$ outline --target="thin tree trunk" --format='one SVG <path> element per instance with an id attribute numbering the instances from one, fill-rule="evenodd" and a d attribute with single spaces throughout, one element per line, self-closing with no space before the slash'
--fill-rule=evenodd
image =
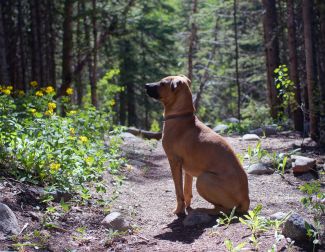
<path id="1" fill-rule="evenodd" d="M 96 107 L 98 107 L 97 96 L 97 82 L 96 78 L 97 68 L 97 52 L 98 48 L 97 43 L 97 36 L 96 17 L 97 13 L 96 6 L 96 0 L 92 0 L 93 13 L 92 17 L 93 33 L 94 46 L 93 53 L 93 65 L 92 72 L 91 91 L 91 97 L 92 105 Z"/>
<path id="2" fill-rule="evenodd" d="M 44 76 L 44 63 L 43 58 L 44 52 L 43 47 L 44 49 L 43 32 L 43 17 L 42 15 L 43 11 L 41 10 L 43 2 L 44 1 L 35 0 L 36 28 L 36 34 L 38 43 L 37 54 L 39 64 L 38 65 L 40 77 L 40 85 L 43 86 L 44 86 L 45 77 Z"/>
<path id="3" fill-rule="evenodd" d="M 27 64 L 25 54 L 25 48 L 26 46 L 24 42 L 25 41 L 24 36 L 24 30 L 25 26 L 23 18 L 23 13 L 22 6 L 20 1 L 17 2 L 18 14 L 18 26 L 19 42 L 20 48 L 19 46 L 20 56 L 20 63 L 21 75 L 21 79 L 18 84 L 18 88 L 25 91 L 27 90 L 26 73 L 26 68 Z"/>
<path id="4" fill-rule="evenodd" d="M 287 4 L 288 12 L 288 18 L 287 22 L 288 30 L 288 41 L 289 59 L 290 79 L 294 82 L 295 86 L 295 102 L 297 103 L 297 107 L 293 109 L 294 128 L 298 131 L 303 131 L 303 116 L 301 108 L 300 109 L 301 103 L 301 90 L 300 83 L 298 75 L 298 63 L 297 59 L 296 38 L 295 18 L 294 9 L 294 0 L 288 0 Z"/>
<path id="5" fill-rule="evenodd" d="M 325 73 L 325 2 L 322 0 L 317 0 L 317 6 L 320 14 L 320 18 L 319 23 L 320 21 L 319 43 L 319 69 L 318 78 L 320 89 L 320 112 L 321 110 L 320 117 L 320 126 L 319 124 L 320 132 L 319 143 L 324 146 L 325 144 L 325 77 L 324 79 Z"/>
<path id="6" fill-rule="evenodd" d="M 31 51 L 31 59 L 32 71 L 31 75 L 32 79 L 31 80 L 35 81 L 40 82 L 40 71 L 39 64 L 40 66 L 39 57 L 39 41 L 37 37 L 37 29 L 38 23 L 37 25 L 36 10 L 36 0 L 31 0 L 30 3 L 31 23 L 31 34 L 30 32 L 31 37 L 30 41 Z"/>
<path id="7" fill-rule="evenodd" d="M 241 120 L 240 105 L 241 107 L 241 94 L 239 78 L 239 74 L 238 61 L 239 57 L 238 48 L 238 41 L 237 22 L 237 2 L 238 1 L 234 0 L 234 26 L 235 44 L 235 67 L 236 77 L 237 95 L 237 116 L 238 120 Z"/>
<path id="8" fill-rule="evenodd" d="M 274 71 L 279 65 L 279 50 L 277 32 L 277 20 L 276 5 L 275 0 L 262 0 L 264 7 L 266 12 L 265 12 L 263 20 L 264 34 L 265 52 L 266 56 L 267 76 L 267 80 L 268 100 L 271 111 L 272 118 L 276 119 L 278 115 L 278 109 L 279 101 L 277 97 L 277 92 L 274 84 L 273 75 Z"/>
<path id="9" fill-rule="evenodd" d="M 77 102 L 78 106 L 80 107 L 82 106 L 83 90 L 82 77 L 82 73 L 80 72 L 78 72 L 76 76 L 76 80 L 77 80 L 76 84 Z M 77 30 L 77 34 L 81 34 L 81 17 L 80 19 L 81 13 L 84 13 L 84 5 L 82 9 L 81 2 L 82 1 L 78 1 L 78 11 Z M 76 40 L 77 44 L 77 64 L 80 64 L 81 58 L 81 54 L 82 46 L 81 39 L 78 39 Z"/>
<path id="10" fill-rule="evenodd" d="M 7 57 L 6 52 L 6 48 L 4 32 L 4 28 L 3 24 L 4 20 L 3 19 L 3 15 L 2 4 L 0 4 L 0 82 L 3 83 L 7 83 L 9 82 L 8 75 L 8 66 L 6 58 Z"/>
<path id="11" fill-rule="evenodd" d="M 318 140 L 318 128 L 317 109 L 315 105 L 316 100 L 315 93 L 316 82 L 314 61 L 313 54 L 312 20 L 312 11 L 313 5 L 312 1 L 308 0 L 303 0 L 303 9 L 304 31 L 305 52 L 306 60 L 307 86 L 308 91 L 309 109 L 310 134 L 310 135 L 313 140 Z"/>
<path id="12" fill-rule="evenodd" d="M 48 0 L 47 7 L 48 5 L 49 14 L 48 19 L 49 17 L 49 22 L 48 26 L 49 32 L 49 58 L 49 80 L 51 84 L 56 86 L 56 62 L 55 58 L 56 42 L 56 37 L 55 32 L 53 27 L 54 25 L 54 18 L 55 4 L 52 0 Z"/>
<path id="13" fill-rule="evenodd" d="M 72 49 L 73 45 L 72 28 L 72 24 L 73 4 L 74 0 L 65 0 L 64 13 L 63 34 L 63 40 L 62 73 L 62 84 L 59 91 L 59 95 L 65 95 L 66 90 L 70 87 L 72 79 Z"/>
<path id="14" fill-rule="evenodd" d="M 217 45 L 218 25 L 218 19 L 216 14 L 216 21 L 215 26 L 213 31 L 214 41 L 211 52 L 210 52 L 207 64 L 205 67 L 205 71 L 202 77 L 201 79 L 200 77 L 199 84 L 200 82 L 198 93 L 197 91 L 196 97 L 194 103 L 195 110 L 198 111 L 200 105 L 201 99 L 203 92 L 205 86 L 210 77 L 209 74 L 209 69 L 212 63 L 216 53 L 217 49 Z"/>
<path id="15" fill-rule="evenodd" d="M 188 62 L 188 77 L 192 83 L 193 75 L 193 62 L 195 47 L 197 40 L 197 26 L 195 22 L 195 17 L 194 17 L 197 12 L 197 0 L 193 0 L 192 5 L 191 27 L 191 28 L 189 40 Z"/>

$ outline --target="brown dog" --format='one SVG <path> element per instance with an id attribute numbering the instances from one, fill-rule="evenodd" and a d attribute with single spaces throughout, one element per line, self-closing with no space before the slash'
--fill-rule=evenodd
<path id="1" fill-rule="evenodd" d="M 164 106 L 164 114 L 165 120 L 164 125 L 162 142 L 169 161 L 174 182 L 177 200 L 177 206 L 173 213 L 177 214 L 181 214 L 185 213 L 185 208 L 190 209 L 192 194 L 192 185 L 193 177 L 197 177 L 196 187 L 198 192 L 202 197 L 215 206 L 215 209 L 201 209 L 210 214 L 218 214 L 220 211 L 229 212 L 234 206 L 238 212 L 247 212 L 250 202 L 248 192 L 248 183 L 247 176 L 240 163 L 229 144 L 222 137 L 200 122 L 194 114 L 194 108 L 192 100 L 192 94 L 190 90 L 190 80 L 184 76 L 169 76 L 156 83 L 150 83 L 146 85 L 148 95 L 161 101 Z M 184 191 L 183 188 L 183 182 L 182 169 L 185 173 L 184 184 Z"/>

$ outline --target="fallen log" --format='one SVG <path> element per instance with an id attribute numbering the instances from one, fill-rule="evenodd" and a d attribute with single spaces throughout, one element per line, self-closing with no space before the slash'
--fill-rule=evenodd
<path id="1" fill-rule="evenodd" d="M 132 127 L 131 127 L 127 129 L 127 133 L 128 132 L 136 136 L 139 136 L 143 138 L 149 139 L 153 139 L 160 140 L 162 136 L 162 133 L 160 132 L 153 132 L 139 129 Z"/>

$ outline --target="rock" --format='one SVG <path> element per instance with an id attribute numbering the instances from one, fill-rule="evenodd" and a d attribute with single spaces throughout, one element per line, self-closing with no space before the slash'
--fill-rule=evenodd
<path id="1" fill-rule="evenodd" d="M 291 215 L 284 224 L 284 226 L 282 230 L 282 234 L 286 237 L 288 237 L 296 241 L 300 241 L 300 242 L 308 240 L 307 234 L 307 230 L 305 226 L 305 223 L 307 223 L 304 219 L 303 217 L 296 213 L 295 213 Z"/>
<path id="2" fill-rule="evenodd" d="M 307 172 L 315 168 L 316 164 L 316 160 L 314 159 L 302 156 L 295 155 L 291 155 L 291 159 L 293 160 L 292 164 L 292 168 L 294 173 L 302 173 Z"/>
<path id="3" fill-rule="evenodd" d="M 121 213 L 117 212 L 113 212 L 109 214 L 108 214 L 101 223 L 101 224 L 107 228 L 111 228 L 115 230 L 121 231 L 125 231 L 131 228 L 130 223 L 124 219 Z"/>
<path id="4" fill-rule="evenodd" d="M 7 205 L 0 203 L 0 233 L 2 233 L 6 235 L 18 234 L 20 230 L 17 219 L 14 213 L 13 212 Z"/>
<path id="5" fill-rule="evenodd" d="M 232 117 L 228 118 L 225 120 L 225 122 L 234 124 L 238 124 L 239 122 L 240 121 L 236 118 Z"/>
<path id="6" fill-rule="evenodd" d="M 281 212 L 277 212 L 273 214 L 271 216 L 270 214 L 270 219 L 273 220 L 281 220 L 285 219 L 288 215 L 288 213 Z"/>
<path id="7" fill-rule="evenodd" d="M 263 163 L 255 163 L 257 164 L 253 164 L 248 167 L 247 173 L 250 174 L 256 175 L 273 174 L 274 172 L 274 170 L 268 167 Z"/>
<path id="8" fill-rule="evenodd" d="M 227 125 L 223 124 L 220 124 L 213 128 L 213 130 L 217 133 L 221 133 L 226 132 L 229 127 Z"/>
<path id="9" fill-rule="evenodd" d="M 42 203 L 42 198 L 44 197 L 45 193 L 44 189 L 40 187 L 34 186 L 24 186 L 23 189 L 18 195 L 17 199 L 18 203 L 22 203 L 33 206 L 45 205 L 46 204 Z"/>
<path id="10" fill-rule="evenodd" d="M 258 135 L 254 134 L 245 134 L 244 136 L 243 134 L 242 140 L 247 141 L 256 141 L 260 140 L 260 137 Z"/>
<path id="11" fill-rule="evenodd" d="M 268 136 L 277 134 L 277 126 L 275 125 L 267 125 L 269 126 L 264 126 L 260 128 L 259 128 L 249 131 L 250 134 L 255 134 L 259 136 Z"/>
<path id="12" fill-rule="evenodd" d="M 210 222 L 214 219 L 211 216 L 206 213 L 199 212 L 193 211 L 189 213 L 183 221 L 183 225 L 187 227 L 188 227 L 201 224 L 205 224 Z"/>

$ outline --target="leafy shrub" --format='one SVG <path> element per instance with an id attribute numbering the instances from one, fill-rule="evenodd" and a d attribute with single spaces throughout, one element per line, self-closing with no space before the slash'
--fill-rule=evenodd
<path id="1" fill-rule="evenodd" d="M 263 126 L 272 124 L 272 119 L 270 115 L 270 111 L 268 107 L 253 100 L 250 100 L 250 101 L 246 107 L 245 107 L 241 110 L 242 118 L 243 119 L 241 123 L 243 128 L 255 128 Z"/>
<path id="2" fill-rule="evenodd" d="M 37 88 L 37 82 L 31 82 L 32 89 L 25 94 L 21 91 L 14 91 L 12 87 L 0 87 L 0 160 L 2 167 L 6 167 L 5 171 L 22 181 L 26 181 L 45 186 L 49 191 L 54 190 L 78 192 L 83 192 L 85 196 L 90 182 L 95 182 L 97 190 L 106 190 L 100 181 L 102 174 L 107 168 L 105 164 L 109 160 L 109 167 L 112 172 L 116 171 L 123 162 L 119 155 L 118 146 L 118 141 L 110 141 L 110 148 L 104 149 L 104 134 L 112 128 L 111 114 L 98 111 L 94 108 L 90 108 L 82 110 L 68 110 L 65 118 L 56 114 L 57 103 L 53 98 L 55 92 L 53 87 Z M 70 100 L 69 96 L 65 96 L 61 101 L 66 108 L 72 107 L 68 105 Z M 70 87 L 67 91 L 67 95 L 72 95 L 73 91 Z"/>

